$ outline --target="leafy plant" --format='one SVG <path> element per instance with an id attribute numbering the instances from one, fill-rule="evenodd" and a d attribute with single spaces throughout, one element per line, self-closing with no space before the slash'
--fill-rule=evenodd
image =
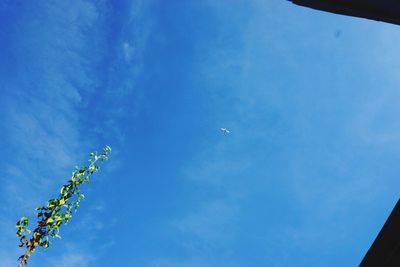
<path id="1" fill-rule="evenodd" d="M 18 258 L 19 263 L 19 267 L 21 267 L 27 264 L 28 259 L 37 247 L 49 248 L 50 242 L 49 237 L 53 238 L 56 237 L 60 238 L 59 233 L 59 229 L 62 224 L 66 224 L 72 216 L 72 210 L 76 211 L 79 206 L 80 202 L 84 197 L 79 188 L 84 183 L 89 182 L 90 176 L 99 170 L 99 165 L 96 164 L 108 159 L 108 155 L 111 151 L 110 147 L 106 146 L 100 155 L 96 152 L 90 153 L 89 164 L 88 166 L 75 167 L 70 180 L 66 184 L 61 187 L 59 197 L 55 199 L 48 200 L 47 204 L 48 205 L 36 208 L 37 214 L 37 227 L 32 231 L 28 230 L 29 218 L 27 217 L 22 217 L 16 224 L 17 232 L 17 236 L 20 237 L 20 247 L 26 247 L 26 252 Z"/>

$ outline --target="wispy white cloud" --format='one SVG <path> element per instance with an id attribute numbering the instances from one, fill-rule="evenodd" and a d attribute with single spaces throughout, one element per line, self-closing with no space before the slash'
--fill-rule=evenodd
<path id="1" fill-rule="evenodd" d="M 11 255 L 7 252 L 0 252 L 0 259 L 1 257 L 0 267 L 15 267 L 17 265 L 16 262 L 16 258 Z"/>
<path id="2" fill-rule="evenodd" d="M 86 1 L 79 1 L 72 4 L 68 3 L 45 2 L 32 5 L 24 3 L 29 12 L 21 12 L 15 36 L 9 39 L 7 45 L 11 47 L 15 57 L 15 65 L 10 67 L 11 76 L 2 79 L 5 87 L 2 93 L 2 119 L 3 123 L 2 136 L 6 144 L 5 148 L 13 156 L 5 159 L 2 163 L 2 175 L 1 200 L 3 204 L 0 209 L 3 216 L 0 221 L 7 224 L 7 227 L 2 227 L 0 252 L 14 256 L 13 266 L 21 251 L 13 251 L 17 244 L 14 229 L 15 222 L 20 216 L 33 214 L 34 208 L 55 195 L 63 182 L 68 179 L 74 165 L 79 164 L 87 150 L 88 145 L 96 142 L 85 137 L 86 128 L 80 124 L 85 115 L 81 112 L 88 101 L 88 97 L 93 93 L 93 85 L 96 83 L 93 76 L 98 55 L 93 54 L 98 40 L 89 34 L 92 30 L 96 32 L 98 28 L 103 26 L 98 20 L 99 12 L 98 7 Z M 62 258 L 63 266 L 87 266 L 90 262 L 78 254 L 74 253 Z M 67 265 L 67 259 L 71 260 L 77 264 Z M 16 8 L 11 5 L 5 5 L 1 8 Z"/>
<path id="3" fill-rule="evenodd" d="M 95 264 L 94 262 L 96 258 L 93 254 L 87 251 L 83 251 L 79 250 L 81 251 L 71 251 L 64 253 L 59 256 L 52 259 L 48 261 L 48 266 L 73 267 L 83 267 L 92 266 Z"/>
<path id="4" fill-rule="evenodd" d="M 126 62 L 130 62 L 132 57 L 133 49 L 133 48 L 129 43 L 125 42 L 123 44 L 123 49 L 125 60 Z"/>
<path id="5" fill-rule="evenodd" d="M 9 68 L 12 75 L 1 81 L 4 86 L 1 102 L 2 106 L 1 118 L 3 122 L 2 136 L 7 144 L 6 148 L 13 156 L 2 163 L 2 183 L 0 201 L 4 204 L 0 209 L 5 218 L 15 218 L 10 221 L 1 218 L 0 223 L 7 224 L 0 236 L 1 246 L 0 251 L 6 254 L 18 244 L 14 234 L 14 222 L 19 216 L 32 214 L 36 206 L 55 196 L 61 184 L 68 179 L 74 165 L 86 162 L 86 153 L 101 141 L 108 140 L 120 145 L 124 140 L 124 129 L 118 125 L 118 119 L 135 117 L 137 106 L 134 102 L 140 98 L 139 90 L 135 87 L 136 77 L 141 73 L 142 57 L 151 28 L 151 21 L 147 20 L 146 12 L 152 2 L 144 1 L 126 2 L 124 17 L 115 16 L 104 1 L 78 1 L 74 3 L 45 2 L 33 5 L 24 2 L 23 7 L 30 12 L 20 12 L 15 28 L 15 34 L 8 39 L 10 49 L 13 53 L 15 64 Z M 76 224 L 88 235 L 87 243 L 97 239 L 98 233 L 104 230 L 105 225 L 96 219 L 104 211 L 90 208 Z M 60 257 L 63 266 L 93 266 L 96 258 L 91 256 L 86 256 L 74 250 Z M 100 247 L 104 249 L 112 245 L 114 241 L 109 239 Z M 53 255 L 50 251 L 50 256 L 44 258 L 49 262 L 49 266 L 56 266 L 52 260 Z M 118 147 L 113 147 L 113 156 L 118 156 Z M 66 232 L 76 229 L 70 225 L 66 226 Z M 110 161 L 112 166 L 105 171 L 118 167 Z M 16 8 L 5 4 L 1 8 Z M 54 250 L 56 246 L 52 246 L 49 250 Z M 19 251 L 13 257 L 18 258 Z"/>
<path id="6" fill-rule="evenodd" d="M 0 210 L 5 217 L 17 220 L 19 216 L 32 214 L 36 206 L 41 204 L 56 194 L 61 184 L 68 179 L 74 165 L 86 162 L 85 154 L 100 142 L 114 143 L 113 154 L 114 159 L 105 169 L 106 173 L 118 167 L 118 146 L 124 142 L 124 129 L 118 122 L 121 118 L 130 119 L 136 115 L 141 95 L 136 87 L 136 78 L 140 74 L 143 62 L 142 55 L 145 50 L 152 23 L 147 16 L 147 10 L 151 5 L 151 1 L 135 1 L 116 4 L 115 8 L 122 6 L 127 8 L 119 11 L 124 16 L 114 16 L 114 5 L 109 5 L 102 2 L 79 1 L 74 3 L 44 3 L 32 5 L 28 3 L 23 5 L 29 12 L 21 12 L 14 35 L 9 38 L 10 50 L 14 51 L 16 64 L 10 67 L 11 75 L 2 81 L 6 88 L 2 96 L 2 111 L 1 118 L 4 123 L 2 131 L 8 151 L 12 151 L 13 157 L 2 163 L 2 177 L 9 177 L 2 181 L 0 201 L 4 204 Z M 99 232 L 104 231 L 104 224 L 95 219 L 104 211 L 89 208 L 77 224 L 88 237 L 88 243 L 96 240 Z M 13 223 L 8 223 L 6 235 L 0 234 L 0 240 L 13 238 Z M 71 256 L 78 263 L 83 258 L 78 254 L 71 252 Z M 102 245 L 104 249 L 115 242 L 110 239 Z M 9 247 L 1 246 L 0 251 L 7 251 Z M 71 232 L 73 227 L 67 226 L 66 232 Z M 5 5 L 0 8 L 16 8 Z M 83 260 L 82 266 L 89 263 Z"/>
<path id="7" fill-rule="evenodd" d="M 107 57 L 105 64 L 101 66 L 106 72 L 99 77 L 102 81 L 100 87 L 103 92 L 100 98 L 95 100 L 96 104 L 93 112 L 102 117 L 102 120 L 93 125 L 93 133 L 104 140 L 108 140 L 114 144 L 113 157 L 116 158 L 118 153 L 118 149 L 126 140 L 124 124 L 119 122 L 127 119 L 134 120 L 141 109 L 144 98 L 144 92 L 137 85 L 137 81 L 142 71 L 144 62 L 143 55 L 146 50 L 147 41 L 152 30 L 153 24 L 152 17 L 148 15 L 154 1 L 127 1 L 116 4 L 114 8 L 123 8 L 115 12 L 122 12 L 121 16 L 111 16 L 105 22 L 111 25 L 108 30 L 109 44 L 106 51 Z"/>
<path id="8" fill-rule="evenodd" d="M 6 140 L 9 147 L 13 149 L 16 158 L 7 160 L 8 170 L 17 170 L 20 175 L 14 176 L 9 171 L 6 175 L 14 178 L 6 180 L 10 187 L 17 184 L 28 198 L 34 197 L 33 192 L 37 194 L 46 183 L 52 187 L 60 181 L 65 179 L 65 170 L 77 163 L 79 156 L 75 152 L 78 148 L 83 146 L 87 140 L 82 140 L 81 133 L 79 107 L 82 103 L 82 97 L 81 92 L 91 83 L 90 70 L 87 65 L 90 60 L 86 54 L 91 45 L 83 33 L 95 26 L 97 13 L 95 6 L 86 2 L 78 2 L 72 5 L 45 3 L 34 8 L 25 19 L 30 20 L 41 11 L 49 16 L 41 16 L 41 19 L 33 19 L 33 23 L 21 24 L 22 39 L 18 44 L 12 43 L 19 59 L 25 59 L 26 64 L 15 66 L 16 77 L 11 77 L 5 82 L 8 86 L 3 97 L 5 110 L 3 118 L 7 126 L 4 130 Z M 11 195 L 7 194 L 7 201 L 15 202 Z"/>
<path id="9" fill-rule="evenodd" d="M 234 224 L 237 219 L 239 208 L 236 204 L 230 204 L 223 200 L 216 200 L 209 203 L 202 204 L 200 208 L 192 212 L 185 215 L 185 217 L 178 219 L 173 225 L 185 235 L 188 235 L 198 240 L 212 244 L 216 242 L 225 242 L 232 239 L 234 235 L 231 228 L 232 224 Z"/>
<path id="10" fill-rule="evenodd" d="M 160 259 L 153 261 L 149 264 L 149 267 L 215 267 L 223 265 L 224 266 L 229 267 L 240 266 L 227 258 L 224 262 L 219 261 L 213 262 L 213 260 L 209 259 L 193 257 L 194 258 L 190 258 L 182 260 Z"/>

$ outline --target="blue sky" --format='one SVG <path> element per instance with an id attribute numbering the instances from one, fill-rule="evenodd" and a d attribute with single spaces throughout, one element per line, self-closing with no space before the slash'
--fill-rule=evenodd
<path id="1" fill-rule="evenodd" d="M 31 266 L 85 267 L 90 266 L 190 267 L 331 266 L 357 266 L 386 219 L 398 198 L 400 161 L 399 56 L 400 28 L 389 24 L 330 14 L 296 6 L 287 1 L 75 1 L 68 3 L 53 1 L 4 1 L 0 6 L 0 81 L 1 85 L 0 110 L 1 126 L 0 249 L 1 267 L 16 266 L 16 260 L 21 253 L 15 234 L 15 222 L 23 215 L 34 216 L 34 208 L 56 195 L 60 186 L 68 179 L 75 165 L 85 163 L 89 152 L 110 145 L 113 149 L 110 159 L 83 190 L 86 197 L 79 210 L 61 232 L 62 240 L 55 240 L 49 250 L 37 250 L 31 258 Z M 222 135 L 219 127 L 229 127 L 232 134 Z"/>

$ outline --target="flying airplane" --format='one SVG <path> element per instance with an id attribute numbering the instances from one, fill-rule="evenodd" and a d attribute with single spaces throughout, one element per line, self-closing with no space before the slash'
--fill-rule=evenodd
<path id="1" fill-rule="evenodd" d="M 221 128 L 221 131 L 225 134 L 229 134 L 230 132 L 231 131 L 227 128 Z"/>

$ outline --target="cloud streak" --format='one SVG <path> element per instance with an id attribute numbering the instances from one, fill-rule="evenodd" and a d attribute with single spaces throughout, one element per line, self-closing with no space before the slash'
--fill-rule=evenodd
<path id="1" fill-rule="evenodd" d="M 97 58 L 96 50 L 101 42 L 100 37 L 94 36 L 103 25 L 99 17 L 102 8 L 86 1 L 78 1 L 74 3 L 45 2 L 33 4 L 25 3 L 20 7 L 8 3 L 1 7 L 2 12 L 14 13 L 16 8 L 20 11 L 14 24 L 14 33 L 6 37 L 7 42 L 2 45 L 9 50 L 15 62 L 7 67 L 11 75 L 1 78 L 4 85 L 1 101 L 2 107 L 1 118 L 3 122 L 2 137 L 5 142 L 4 152 L 14 155 L 2 161 L 2 183 L 0 200 L 3 204 L 0 209 L 5 218 L 12 218 L 16 221 L 19 216 L 32 214 L 35 207 L 54 196 L 63 182 L 68 179 L 73 166 L 81 161 L 89 146 L 98 141 L 89 139 L 84 135 L 88 129 L 81 124 L 85 115 L 85 107 L 94 93 Z M 1 252 L 12 253 L 15 262 L 19 255 L 12 249 L 17 243 L 13 234 L 14 222 L 3 222 L 7 224 L 0 235 Z M 63 266 L 88 266 L 89 261 L 80 254 L 74 253 L 61 258 Z M 67 265 L 67 260 L 72 260 L 75 262 Z"/>

